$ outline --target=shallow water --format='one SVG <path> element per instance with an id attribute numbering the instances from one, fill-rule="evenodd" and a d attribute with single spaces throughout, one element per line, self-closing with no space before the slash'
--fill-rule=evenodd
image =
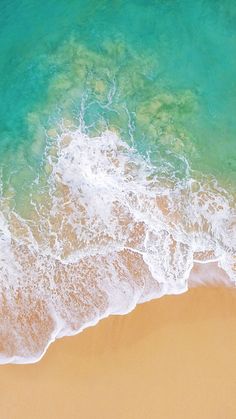
<path id="1" fill-rule="evenodd" d="M 194 263 L 216 262 L 224 272 L 223 280 L 233 285 L 236 278 L 235 247 L 236 123 L 234 115 L 236 96 L 235 68 L 236 60 L 236 9 L 234 1 L 199 1 L 193 4 L 185 1 L 122 1 L 61 1 L 4 1 L 0 18 L 1 59 L 0 64 L 0 160 L 1 178 L 0 235 L 1 331 L 1 362 L 31 362 L 40 358 L 49 342 L 57 337 L 74 333 L 110 314 L 128 312 L 139 302 L 167 294 L 185 292 L 188 288 L 188 278 Z M 194 282 L 205 282 L 211 275 L 202 279 Z"/>

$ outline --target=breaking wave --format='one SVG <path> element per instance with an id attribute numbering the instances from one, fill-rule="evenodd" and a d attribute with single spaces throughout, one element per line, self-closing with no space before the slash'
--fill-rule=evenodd
<path id="1" fill-rule="evenodd" d="M 12 206 L 9 196 L 2 195 L 0 217 L 0 341 L 1 363 L 25 363 L 36 362 L 42 357 L 50 343 L 59 337 L 75 334 L 110 314 L 123 314 L 130 311 L 139 303 L 168 294 L 178 294 L 186 291 L 189 286 L 221 280 L 228 285 L 236 283 L 236 272 L 235 201 L 212 177 L 200 176 L 192 171 L 186 159 L 180 159 L 185 172 L 183 177 L 176 176 L 174 167 L 163 159 L 157 168 L 123 140 L 115 131 L 107 130 L 97 136 L 88 136 L 81 127 L 65 127 L 47 144 L 40 175 L 35 178 L 29 194 L 30 200 L 22 213 Z"/>

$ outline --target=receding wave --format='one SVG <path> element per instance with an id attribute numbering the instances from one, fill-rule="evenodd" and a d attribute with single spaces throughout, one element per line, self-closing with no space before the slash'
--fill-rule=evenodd
<path id="1" fill-rule="evenodd" d="M 88 136 L 81 127 L 64 127 L 59 133 L 55 132 L 53 140 L 47 144 L 41 172 L 33 182 L 29 194 L 30 200 L 23 212 L 12 206 L 10 197 L 2 195 L 0 218 L 0 341 L 1 363 L 30 363 L 40 359 L 52 341 L 62 336 L 75 334 L 110 314 L 123 314 L 132 310 L 136 304 L 166 295 L 185 292 L 189 286 L 220 280 L 231 286 L 236 282 L 235 239 L 235 200 L 219 186 L 214 178 L 194 175 L 184 157 L 185 177 L 176 177 L 174 168 L 164 160 L 156 167 L 120 138 L 116 132 L 107 130 L 97 136 Z"/>

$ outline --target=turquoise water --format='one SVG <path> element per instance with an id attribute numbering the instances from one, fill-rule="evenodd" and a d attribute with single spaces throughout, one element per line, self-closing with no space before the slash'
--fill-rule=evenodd
<path id="1" fill-rule="evenodd" d="M 184 131 L 187 140 L 182 149 L 197 170 L 213 173 L 231 183 L 235 182 L 236 164 L 236 149 L 235 145 L 236 121 L 234 116 L 236 96 L 235 70 L 236 66 L 236 7 L 234 1 L 198 1 L 193 3 L 188 1 L 151 1 L 147 3 L 140 1 L 72 1 L 68 2 L 60 0 L 45 3 L 37 1 L 2 1 L 0 40 L 1 44 L 0 83 L 1 159 L 23 147 L 25 156 L 31 163 L 32 155 L 26 152 L 33 140 L 32 130 L 37 129 L 27 122 L 29 113 L 36 112 L 44 125 L 63 106 L 64 98 L 74 94 L 71 106 L 75 113 L 81 98 L 79 88 L 76 96 L 72 90 L 83 83 L 87 74 L 73 74 L 75 63 L 75 50 L 81 46 L 87 51 L 87 71 L 102 79 L 108 70 L 118 83 L 122 82 L 119 101 L 126 104 L 130 112 L 137 112 L 135 139 L 142 150 L 154 150 L 160 141 L 158 130 L 160 126 L 171 125 L 173 132 Z M 151 109 L 150 103 L 161 93 L 173 96 L 172 103 L 165 104 L 159 116 L 155 106 Z M 115 124 L 126 129 L 127 123 L 123 114 L 118 118 L 111 114 L 106 119 L 115 119 Z M 57 76 L 66 79 L 70 79 L 71 85 L 52 88 Z M 150 106 L 144 121 L 139 117 L 139 109 L 143 106 Z M 145 132 L 144 122 L 148 125 L 158 116 L 153 132 Z M 100 110 L 93 106 L 86 117 L 91 121 Z M 35 165 L 40 159 L 40 153 L 34 160 Z M 66 47 L 74 39 L 74 47 Z M 80 66 L 79 58 L 76 65 Z"/>
<path id="2" fill-rule="evenodd" d="M 171 293 L 176 294 L 187 290 L 189 275 L 194 263 L 216 261 L 229 280 L 236 281 L 235 241 L 236 129 L 236 2 L 229 0 L 200 0 L 193 2 L 187 0 L 113 1 L 50 0 L 46 2 L 35 0 L 2 0 L 0 19 L 0 162 L 1 184 L 0 227 L 1 317 L 0 345 L 3 362 L 31 362 L 40 358 L 50 343 L 57 337 L 75 333 L 109 314 L 129 312 L 137 303 Z"/>

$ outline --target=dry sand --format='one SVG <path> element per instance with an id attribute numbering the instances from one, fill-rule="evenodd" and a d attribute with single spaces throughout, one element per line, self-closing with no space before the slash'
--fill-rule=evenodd
<path id="1" fill-rule="evenodd" d="M 132 313 L 126 316 L 113 316 L 75 337 L 65 338 L 54 343 L 40 362 L 33 365 L 12 365 L 0 367 L 0 419 L 131 419 L 148 418 L 155 419 L 236 419 L 236 291 L 223 288 L 198 288 L 180 296 L 171 296 L 138 306 Z"/>

